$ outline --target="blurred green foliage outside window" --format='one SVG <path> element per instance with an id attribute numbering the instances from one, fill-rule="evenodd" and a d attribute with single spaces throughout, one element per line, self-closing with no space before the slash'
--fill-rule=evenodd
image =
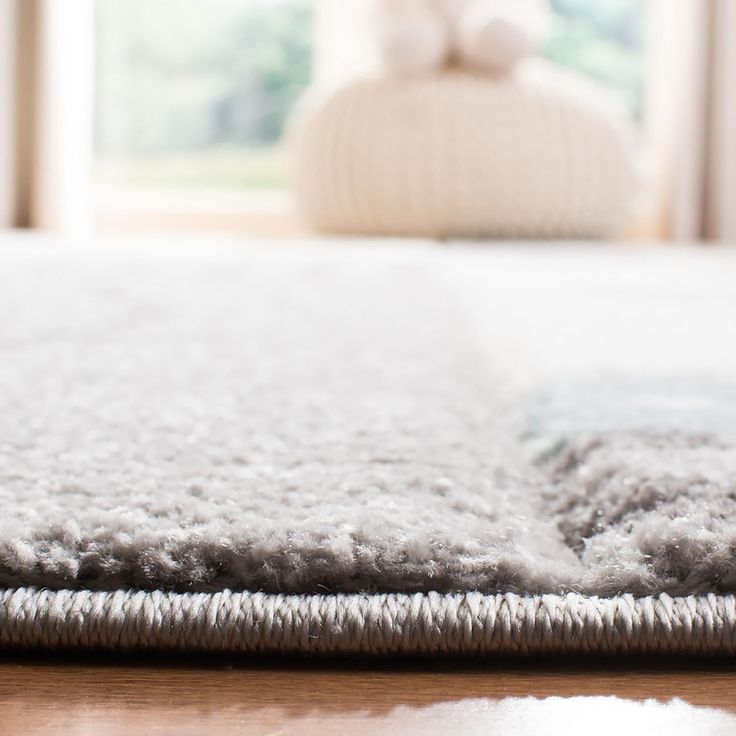
<path id="1" fill-rule="evenodd" d="M 312 70 L 312 25 L 315 3 L 304 0 L 97 0 L 97 35 L 95 128 L 96 174 L 98 184 L 120 187 L 259 190 L 284 188 L 285 180 L 280 143 L 291 108 L 309 83 Z M 608 87 L 639 117 L 643 86 L 644 0 L 552 0 L 555 13 L 554 31 L 545 51 L 548 58 L 593 77 Z"/>

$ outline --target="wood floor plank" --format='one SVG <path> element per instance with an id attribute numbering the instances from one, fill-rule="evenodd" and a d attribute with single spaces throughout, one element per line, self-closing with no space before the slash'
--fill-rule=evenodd
<path id="1" fill-rule="evenodd" d="M 699 708 L 735 714 L 731 722 L 736 734 L 736 668 L 728 664 L 684 662 L 635 663 L 605 662 L 574 665 L 567 663 L 504 663 L 478 666 L 420 663 L 400 667 L 386 663 L 370 665 L 345 662 L 331 665 L 299 662 L 256 663 L 229 661 L 62 659 L 16 657 L 0 660 L 0 732 L 5 736 L 36 734 L 190 734 L 351 734 L 475 733 L 472 727 L 502 723 L 512 715 L 518 736 L 541 731 L 527 730 L 547 716 L 539 699 L 566 698 L 555 706 L 569 709 L 564 718 L 590 717 L 590 707 L 624 708 L 651 698 L 660 703 L 657 713 L 666 715 L 674 697 Z M 688 711 L 687 717 L 707 719 L 714 714 L 709 711 Z M 612 695 L 620 700 L 589 700 Z M 538 700 L 512 701 L 530 696 Z"/>

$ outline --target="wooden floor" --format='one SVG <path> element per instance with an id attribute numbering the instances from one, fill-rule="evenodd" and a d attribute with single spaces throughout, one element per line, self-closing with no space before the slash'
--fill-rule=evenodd
<path id="1" fill-rule="evenodd" d="M 46 659 L 17 657 L 0 659 L 0 735 L 34 734 L 115 736 L 119 734 L 320 734 L 349 734 L 501 734 L 513 729 L 515 735 L 564 732 L 569 733 L 622 733 L 620 724 L 631 718 L 628 734 L 651 733 L 661 725 L 668 735 L 683 733 L 736 733 L 736 665 L 679 661 L 500 663 L 479 665 L 419 662 L 399 667 L 394 664 L 275 662 L 248 663 L 241 660 L 109 659 Z"/>

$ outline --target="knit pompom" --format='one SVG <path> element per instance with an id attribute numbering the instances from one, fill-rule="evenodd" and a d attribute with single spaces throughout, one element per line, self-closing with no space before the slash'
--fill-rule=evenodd
<path id="1" fill-rule="evenodd" d="M 437 16 L 427 12 L 416 12 L 404 17 L 400 16 L 387 18 L 377 24 L 378 28 L 377 33 L 381 56 L 385 69 L 389 74 L 410 76 L 439 69 L 446 62 L 449 51 L 449 39 L 446 27 Z"/>
<path id="2" fill-rule="evenodd" d="M 498 77 L 510 73 L 522 59 L 538 52 L 549 33 L 551 10 L 549 0 L 370 0 L 371 16 L 378 56 L 391 76 L 410 77 L 444 68 L 457 67 Z"/>
<path id="3" fill-rule="evenodd" d="M 519 61 L 533 52 L 534 46 L 530 35 L 523 26 L 508 16 L 490 14 L 480 5 L 470 11 L 463 17 L 458 29 L 458 42 L 460 58 L 464 66 L 497 75 L 509 73 Z"/>

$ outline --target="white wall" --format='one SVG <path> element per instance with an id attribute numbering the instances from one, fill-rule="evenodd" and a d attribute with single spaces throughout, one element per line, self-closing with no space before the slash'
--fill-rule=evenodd
<path id="1" fill-rule="evenodd" d="M 33 184 L 30 198 L 31 222 L 36 227 L 75 236 L 87 234 L 91 227 L 91 172 L 93 156 L 94 48 L 94 0 L 35 0 L 38 10 L 36 15 L 34 97 L 35 137 L 33 143 Z"/>
<path id="2" fill-rule="evenodd" d="M 12 226 L 16 218 L 16 172 L 15 143 L 15 106 L 16 48 L 15 40 L 16 22 L 16 0 L 0 0 L 0 228 Z"/>
<path id="3" fill-rule="evenodd" d="M 91 173 L 93 137 L 94 0 L 0 0 L 0 227 L 28 226 L 72 234 L 87 233 L 91 220 L 89 182 Z"/>
<path id="4" fill-rule="evenodd" d="M 706 185 L 711 198 L 705 214 L 705 230 L 707 236 L 736 243 L 736 2 L 732 0 L 715 0 L 716 4 L 714 16 L 713 45 L 716 56 L 711 65 L 712 81 L 711 104 L 712 128 L 709 139 L 711 167 Z"/>

